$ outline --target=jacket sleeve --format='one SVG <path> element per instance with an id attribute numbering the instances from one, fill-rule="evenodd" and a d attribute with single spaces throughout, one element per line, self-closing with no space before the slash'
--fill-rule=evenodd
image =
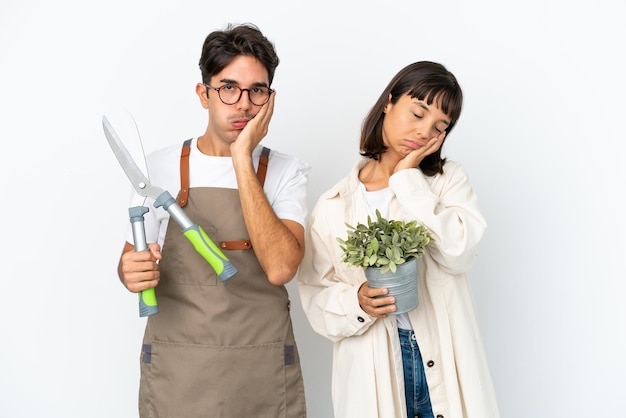
<path id="1" fill-rule="evenodd" d="M 445 174 L 427 179 L 420 169 L 408 169 L 399 171 L 390 177 L 389 184 L 398 200 L 403 218 L 408 220 L 415 219 L 424 224 L 431 232 L 435 242 L 426 249 L 443 270 L 451 274 L 465 273 L 474 263 L 478 245 L 484 234 L 486 223 L 479 210 L 477 197 L 470 184 L 465 170 L 457 162 L 449 162 L 444 166 Z"/>
<path id="2" fill-rule="evenodd" d="M 321 215 L 317 207 L 313 211 L 308 222 L 306 242 L 304 259 L 300 266 L 297 283 L 304 311 L 312 328 L 319 334 L 334 342 L 338 341 L 344 338 L 363 334 L 377 320 L 363 311 L 358 302 L 357 291 L 366 278 L 360 267 L 344 267 L 332 245 L 339 246 L 327 221 L 329 214 Z M 333 219 L 335 223 L 341 220 Z"/>

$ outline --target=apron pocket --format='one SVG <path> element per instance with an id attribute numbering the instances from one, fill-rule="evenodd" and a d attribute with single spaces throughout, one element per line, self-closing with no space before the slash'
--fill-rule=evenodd
<path id="1" fill-rule="evenodd" d="M 196 251 L 192 244 L 179 230 L 173 233 L 168 229 L 168 233 L 162 251 L 163 258 L 160 263 L 161 271 L 168 271 L 166 280 L 171 280 L 172 283 L 180 285 L 209 286 L 217 286 L 218 277 L 214 270 L 204 257 Z"/>
<path id="2" fill-rule="evenodd" d="M 285 401 L 286 395 L 284 362 L 284 344 L 280 342 L 257 345 L 237 346 L 212 346 L 152 341 L 151 363 L 141 363 L 143 385 L 147 386 L 140 391 L 151 399 L 144 399 L 140 402 L 153 406 L 154 417 L 210 417 L 221 418 L 240 417 L 277 418 L 285 415 Z"/>

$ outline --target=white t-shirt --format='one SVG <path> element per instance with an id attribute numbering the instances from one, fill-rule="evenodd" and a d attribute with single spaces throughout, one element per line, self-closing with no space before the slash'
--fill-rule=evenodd
<path id="1" fill-rule="evenodd" d="M 264 185 L 264 191 L 271 206 L 279 219 L 288 219 L 299 223 L 305 227 L 307 212 L 307 201 L 306 194 L 310 169 L 309 165 L 295 157 L 272 150 L 269 156 L 268 168 Z M 189 187 L 211 187 L 237 189 L 236 177 L 231 157 L 208 156 L 200 152 L 197 147 L 197 137 L 190 143 L 189 168 Z M 156 151 L 146 157 L 150 181 L 153 185 L 168 191 L 175 199 L 180 188 L 180 163 L 182 142 Z M 163 244 L 170 214 L 161 207 L 155 209 L 153 199 L 147 198 L 143 205 L 149 208 L 149 212 L 144 215 L 146 242 Z M 259 145 L 253 152 L 252 157 L 256 171 L 263 146 Z M 133 243 L 132 229 L 129 224 L 126 241 Z M 137 194 L 132 189 L 132 195 Z"/>

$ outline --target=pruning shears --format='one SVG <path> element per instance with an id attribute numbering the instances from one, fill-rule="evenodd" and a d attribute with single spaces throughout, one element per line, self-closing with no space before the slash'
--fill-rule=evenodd
<path id="1" fill-rule="evenodd" d="M 137 158 L 132 157 L 115 131 L 106 116 L 103 116 L 102 122 L 105 135 L 117 159 L 140 198 L 144 201 L 146 197 L 154 198 L 154 208 L 163 207 L 181 228 L 184 235 L 191 243 L 195 249 L 213 268 L 221 281 L 226 281 L 238 272 L 229 260 L 199 225 L 191 221 L 169 192 L 152 184 L 148 178 L 143 151 L 140 145 L 141 155 L 136 150 Z M 149 251 L 146 242 L 143 215 L 148 212 L 150 208 L 143 206 L 143 202 L 133 201 L 129 211 L 130 220 L 132 227 L 135 251 Z M 158 312 L 158 307 L 154 293 L 154 288 L 140 292 L 140 316 L 149 316 Z M 137 160 L 142 164 L 143 170 L 137 164 Z"/>

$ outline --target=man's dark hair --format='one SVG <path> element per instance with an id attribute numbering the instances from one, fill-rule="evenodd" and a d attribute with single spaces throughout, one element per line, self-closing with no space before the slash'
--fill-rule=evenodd
<path id="1" fill-rule="evenodd" d="M 267 68 L 270 87 L 274 77 L 275 70 L 279 63 L 279 59 L 276 53 L 274 46 L 255 25 L 248 23 L 237 25 L 229 24 L 225 30 L 214 31 L 207 36 L 203 44 L 201 57 L 199 62 L 203 83 L 209 83 L 212 76 L 220 72 L 235 58 L 242 55 L 254 57 Z"/>

